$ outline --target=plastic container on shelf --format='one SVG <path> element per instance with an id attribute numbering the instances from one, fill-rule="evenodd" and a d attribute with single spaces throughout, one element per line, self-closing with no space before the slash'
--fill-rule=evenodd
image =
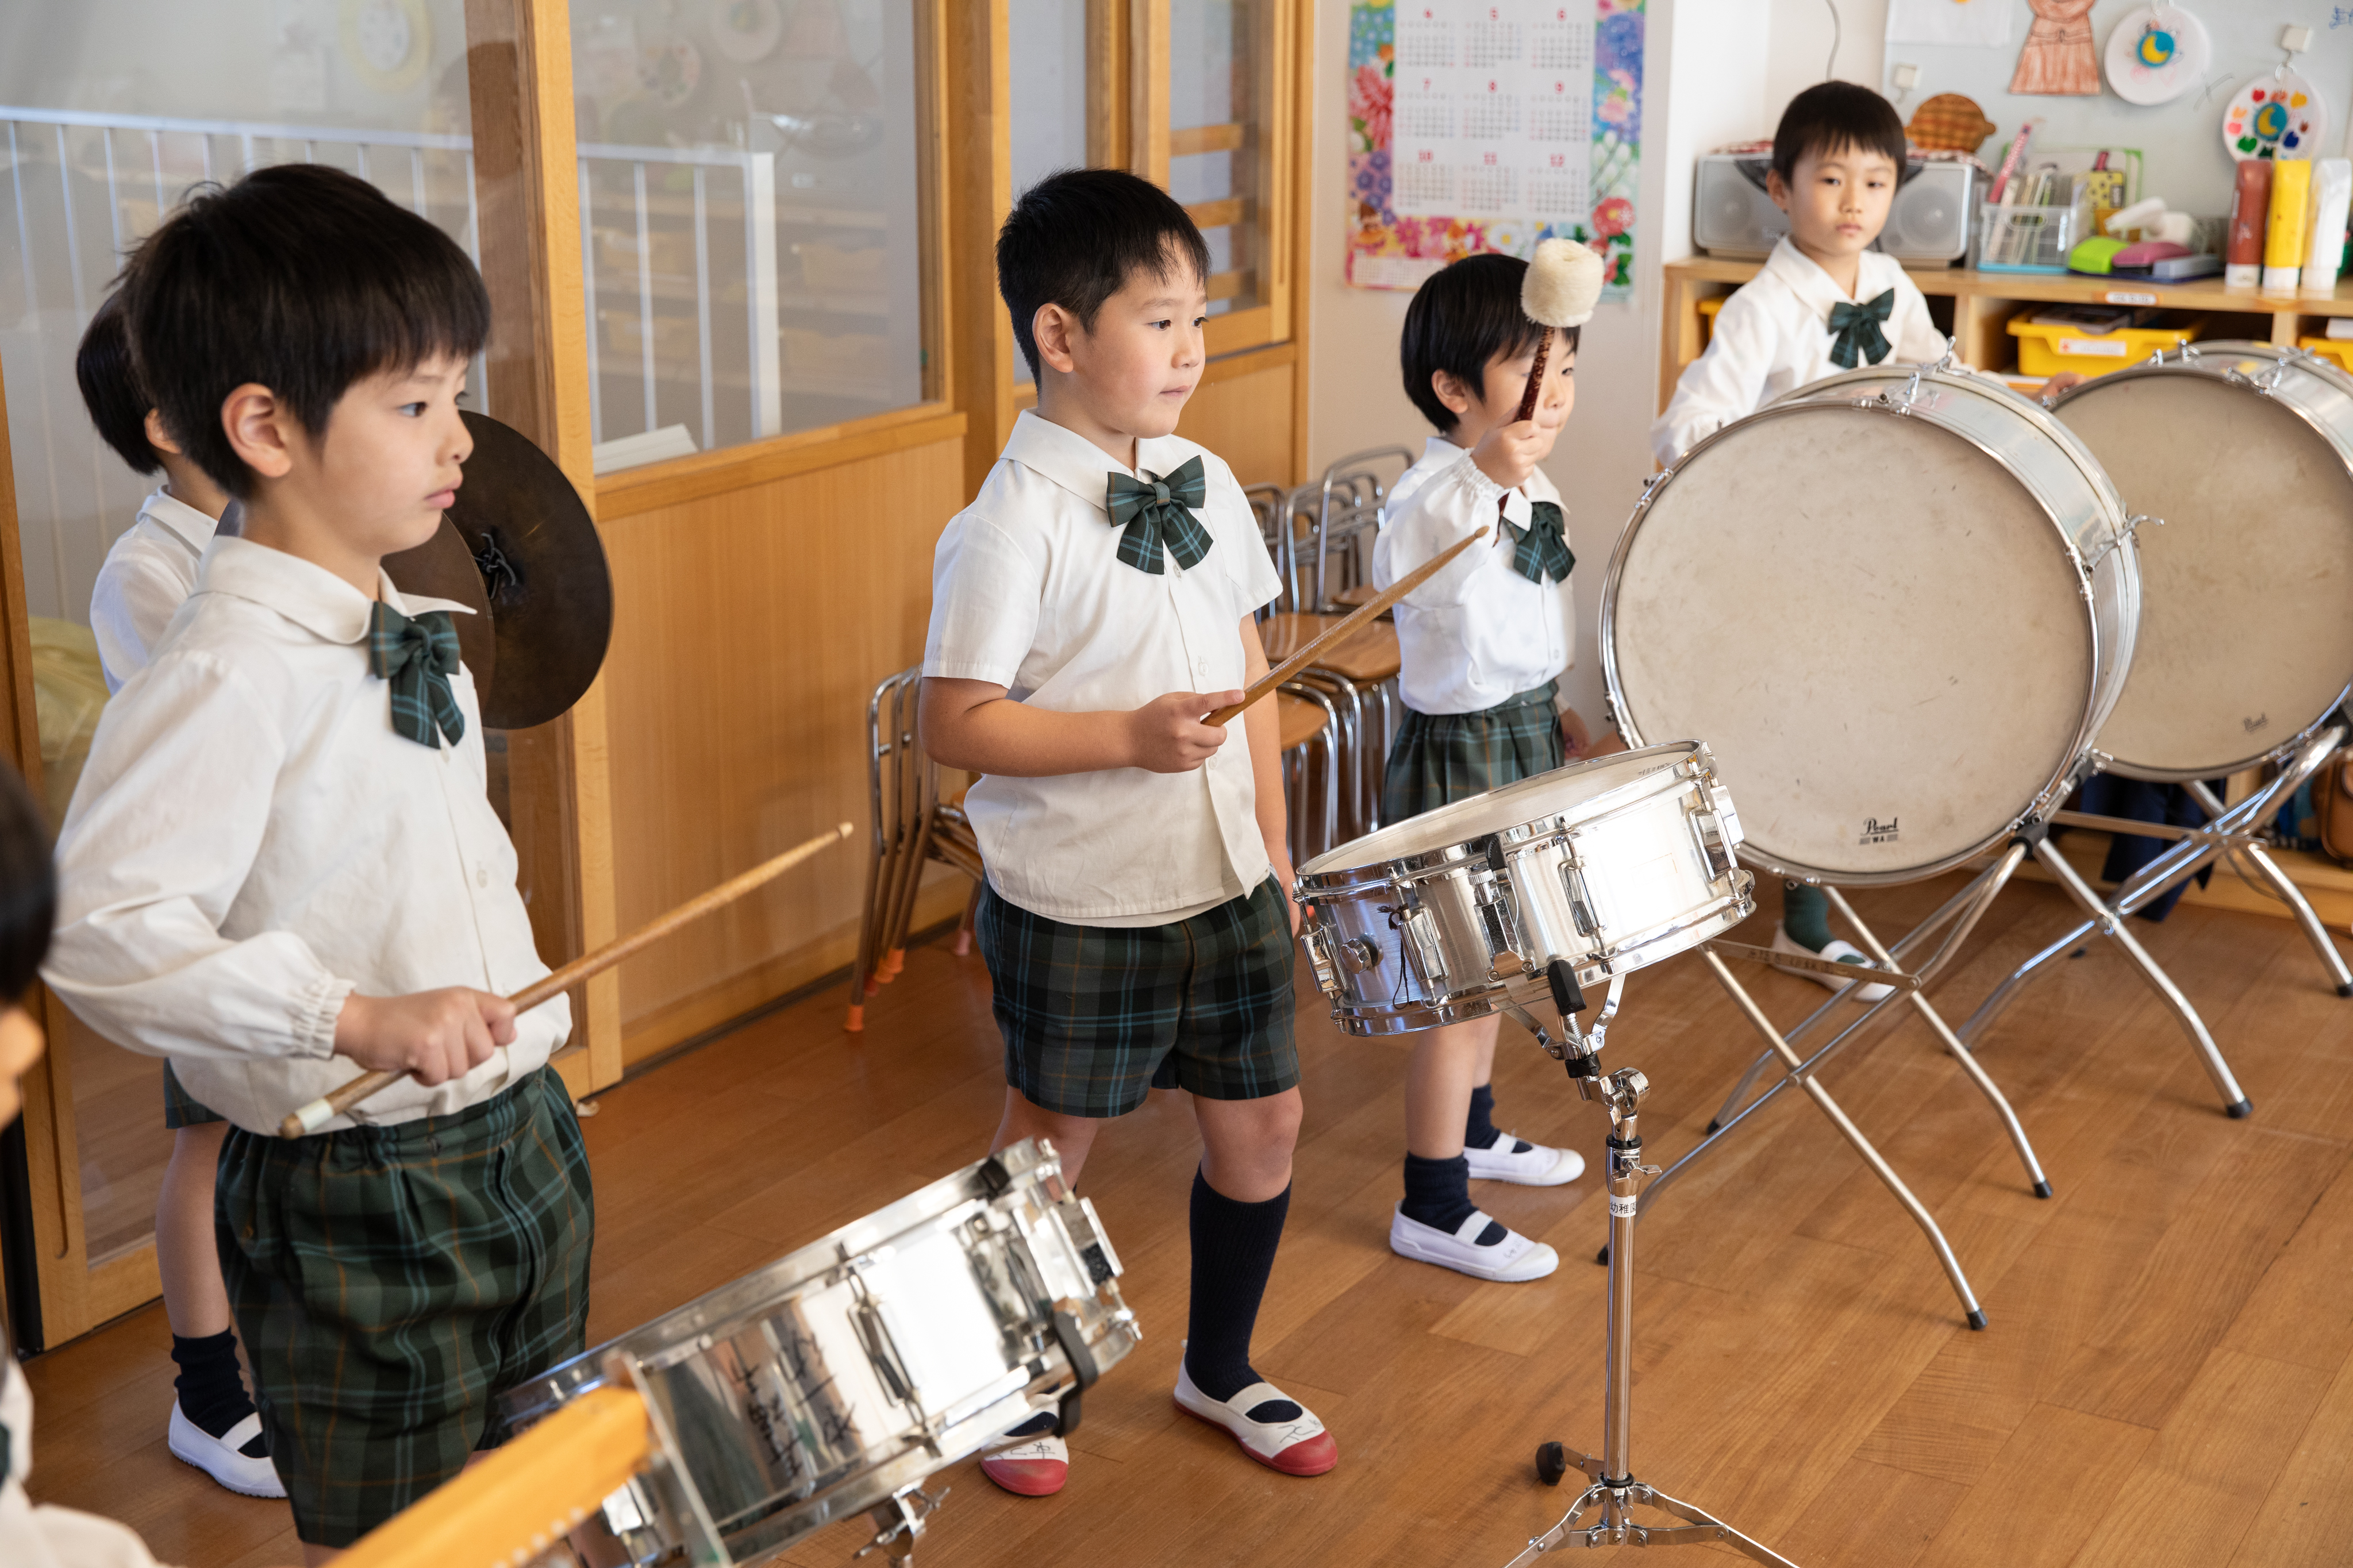
<path id="1" fill-rule="evenodd" d="M 2092 234 L 2092 206 L 2087 200 L 2066 205 L 2002 205 L 1982 203 L 1972 258 L 1977 270 L 1996 272 L 2066 274 L 2068 255 L 2080 241 Z"/>
<path id="2" fill-rule="evenodd" d="M 2090 379 L 2142 363 L 2160 350 L 2169 351 L 2201 336 L 2207 324 L 2202 317 L 2097 331 L 2080 324 L 2033 321 L 2023 311 L 2008 321 L 2007 330 L 2018 342 L 2019 371 L 2023 376 L 2045 378 L 2070 371 Z"/>
<path id="3" fill-rule="evenodd" d="M 2353 340 L 2334 340 L 2321 335 L 2304 335 L 2297 340 L 2298 346 L 2327 360 L 2340 369 L 2353 374 Z"/>

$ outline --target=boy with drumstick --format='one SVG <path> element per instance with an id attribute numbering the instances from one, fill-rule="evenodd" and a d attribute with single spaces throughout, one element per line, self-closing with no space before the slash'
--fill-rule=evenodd
<path id="1" fill-rule="evenodd" d="M 178 1375 L 167 1431 L 168 1450 L 234 1491 L 271 1499 L 286 1495 L 268 1456 L 267 1438 L 244 1383 L 215 1240 L 214 1175 L 227 1122 L 186 1094 L 166 1063 L 163 1068 L 165 1126 L 174 1131 L 173 1150 L 158 1194 L 154 1244 Z M 174 614 L 195 589 L 199 561 L 228 504 L 228 498 L 171 439 L 137 379 L 119 286 L 96 312 L 77 353 L 76 373 L 86 406 L 100 435 L 137 474 L 164 473 L 166 481 L 146 499 L 132 527 L 114 542 L 94 584 L 90 618 L 109 691 L 115 692 L 146 662 Z"/>
<path id="2" fill-rule="evenodd" d="M 488 1440 L 495 1394 L 583 1349 L 592 1218 L 588 1170 L 569 1098 L 546 1059 L 569 1031 L 562 1001 L 518 1016 L 502 995 L 544 974 L 515 882 L 516 855 L 487 799 L 479 706 L 445 603 L 402 596 L 380 563 L 433 535 L 472 447 L 456 402 L 490 323 L 480 278 L 448 237 L 353 177 L 317 165 L 281 165 L 195 197 L 143 244 L 124 285 L 132 343 L 166 433 L 245 509 L 242 537 L 216 537 L 203 554 L 195 593 L 104 714 L 59 841 L 59 931 L 44 973 L 65 1002 L 108 1038 L 169 1059 L 188 1093 L 230 1120 L 216 1184 L 220 1260 L 274 1461 L 310 1562 L 322 1562 L 455 1473 Z M 312 1137 L 280 1139 L 280 1119 L 354 1076 L 354 1066 L 410 1075 Z"/>
<path id="3" fill-rule="evenodd" d="M 1039 389 L 973 504 L 950 521 L 937 547 L 920 722 L 935 760 L 982 774 L 965 802 L 988 869 L 975 927 L 993 982 L 1008 1088 L 994 1146 L 1049 1136 L 1074 1182 L 1104 1121 L 1139 1109 L 1151 1087 L 1188 1090 L 1204 1148 L 1192 1184 L 1190 1326 L 1174 1394 L 1180 1408 L 1228 1432 L 1251 1458 L 1292 1476 L 1329 1471 L 1337 1450 L 1318 1419 L 1252 1369 L 1250 1341 L 1286 1215 L 1300 1108 L 1291 978 L 1294 926 L 1274 705 L 1261 701 L 1223 729 L 1202 721 L 1268 668 L 1252 614 L 1281 592 L 1244 493 L 1222 460 L 1171 433 L 1203 370 L 1208 248 L 1185 210 L 1155 185 L 1117 170 L 1052 174 L 1016 203 L 997 245 L 1000 289 Z M 1018 1429 L 982 1466 L 995 1483 L 1027 1496 L 1060 1490 L 1069 1454 L 1049 1415 Z"/>
<path id="4" fill-rule="evenodd" d="M 1560 297 L 1543 314 L 1567 326 L 1540 326 L 1523 303 L 1531 264 L 1508 255 L 1473 255 L 1426 279 L 1409 306 L 1400 345 L 1406 393 L 1439 432 L 1390 492 L 1374 550 L 1373 580 L 1386 587 L 1482 525 L 1501 521 L 1493 544 L 1468 552 L 1404 597 L 1396 610 L 1406 716 L 1387 763 L 1383 819 L 1394 823 L 1598 752 L 1583 718 L 1558 699 L 1557 678 L 1573 661 L 1575 613 L 1560 494 L 1541 468 L 1574 405 L 1577 339 L 1600 289 L 1601 259 L 1582 245 L 1546 241 L 1535 281 Z M 1577 1152 L 1533 1144 L 1494 1126 L 1492 1071 L 1500 1020 L 1492 1017 L 1430 1029 L 1416 1037 L 1407 1075 L 1404 1197 L 1393 1215 L 1389 1244 L 1398 1254 L 1498 1282 L 1534 1280 L 1557 1268 L 1556 1251 L 1490 1218 L 1471 1201 L 1472 1177 L 1551 1187 L 1577 1179 L 1585 1166 Z"/>
<path id="5" fill-rule="evenodd" d="M 1862 364 L 1935 363 L 1949 345 L 1930 320 L 1926 300 L 1894 258 L 1870 248 L 1883 227 L 1907 158 L 1905 129 L 1893 105 L 1869 88 L 1828 80 L 1798 94 L 1784 111 L 1775 135 L 1767 194 L 1788 216 L 1790 226 L 1757 275 L 1724 301 L 1705 352 L 1685 368 L 1670 405 L 1651 428 L 1651 447 L 1662 465 L 1672 465 L 1703 439 L 1788 392 Z M 1830 932 L 1828 897 L 1812 885 L 1788 880 L 1773 949 L 1866 965 L 1864 953 Z M 1854 999 L 1873 1003 L 1889 993 L 1875 982 L 1854 988 Z M 1789 969 L 1834 990 L 1848 983 L 1817 972 Z M 2046 395 L 2081 378 L 2070 374 L 2052 379 Z"/>

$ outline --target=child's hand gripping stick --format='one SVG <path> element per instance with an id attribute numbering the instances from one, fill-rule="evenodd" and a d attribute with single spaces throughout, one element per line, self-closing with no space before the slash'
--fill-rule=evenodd
<path id="1" fill-rule="evenodd" d="M 684 925 L 744 896 L 824 849 L 852 836 L 852 825 L 845 822 L 669 911 L 637 931 L 576 960 L 515 994 L 510 1000 L 518 1014 L 537 1006 L 619 963 Z M 309 1135 L 406 1075 L 388 1071 L 370 1071 L 353 1079 L 325 1096 L 289 1114 L 280 1124 L 280 1136 L 290 1139 Z"/>

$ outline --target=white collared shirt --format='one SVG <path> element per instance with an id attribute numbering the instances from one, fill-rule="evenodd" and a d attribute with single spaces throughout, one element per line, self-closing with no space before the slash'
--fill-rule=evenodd
<path id="1" fill-rule="evenodd" d="M 1867 302 L 1892 289 L 1896 298 L 1883 331 L 1893 348 L 1882 363 L 1934 362 L 1945 353 L 1948 341 L 1933 326 L 1925 297 L 1894 258 L 1874 250 L 1860 254 L 1853 301 L 1785 236 L 1757 276 L 1727 298 L 1716 317 L 1706 351 L 1684 369 L 1672 401 L 1651 428 L 1651 447 L 1661 464 L 1672 464 L 1699 441 L 1785 394 L 1842 371 L 1830 357 L 1834 340 L 1828 324 L 1833 308 L 1841 302 Z"/>
<path id="2" fill-rule="evenodd" d="M 1160 575 L 1122 563 L 1104 500 L 1110 474 L 1125 472 L 1087 438 L 1025 410 L 976 500 L 949 522 L 937 545 L 924 675 L 1002 685 L 1014 700 L 1053 711 L 1128 710 L 1176 690 L 1215 692 L 1246 686 L 1240 622 L 1282 591 L 1247 500 L 1226 463 L 1196 444 L 1173 436 L 1138 442 L 1138 467 L 1163 477 L 1194 456 L 1203 459 L 1207 500 L 1198 513 L 1215 543 L 1190 571 L 1166 553 Z M 1270 867 L 1258 823 L 1246 726 L 1237 720 L 1221 747 L 1201 769 L 1167 775 L 1133 767 L 1030 779 L 987 775 L 975 784 L 965 801 L 994 889 L 1019 908 L 1066 923 L 1164 924 L 1256 889 Z"/>
<path id="3" fill-rule="evenodd" d="M 467 725 L 457 745 L 422 746 L 391 729 L 389 685 L 370 673 L 365 640 L 372 601 L 320 565 L 237 537 L 220 537 L 206 551 L 195 592 L 145 668 L 107 705 L 59 838 L 58 931 L 43 975 L 65 1002 L 102 1036 L 144 1054 L 168 1057 L 191 1096 L 248 1131 L 273 1134 L 283 1116 L 357 1074 L 356 1064 L 331 1057 L 337 1015 L 351 992 L 385 997 L 459 984 L 506 995 L 545 974 L 516 885 L 517 855 L 486 796 L 482 727 L 471 674 L 461 667 L 451 681 Z M 462 1079 L 428 1089 L 405 1078 L 327 1128 L 396 1123 L 481 1102 L 540 1068 L 569 1035 L 569 1003 L 561 997 L 517 1019 L 518 1038 Z M 464 606 L 401 594 L 380 574 L 382 601 L 406 614 Z"/>
<path id="4" fill-rule="evenodd" d="M 1498 528 L 1490 544 L 1472 547 L 1406 596 L 1394 612 L 1401 655 L 1400 691 L 1409 708 L 1426 714 L 1461 714 L 1486 710 L 1556 678 L 1574 663 L 1575 605 L 1568 582 L 1533 583 L 1513 568 L 1515 542 Z M 1375 585 L 1386 588 L 1499 514 L 1521 530 L 1528 526 L 1534 500 L 1559 504 L 1559 491 L 1539 468 L 1522 488 L 1506 491 L 1474 464 L 1470 451 L 1441 437 L 1430 437 L 1422 458 L 1400 477 L 1384 507 L 1371 566 Z"/>
<path id="5" fill-rule="evenodd" d="M 31 1434 L 32 1401 L 29 1387 L 5 1340 L 0 1335 L 0 1426 L 6 1434 L 7 1463 L 0 1477 L 0 1563 L 10 1568 L 157 1568 L 154 1560 L 134 1531 L 114 1521 L 52 1504 L 34 1505 L 26 1489 L 32 1457 Z"/>
<path id="6" fill-rule="evenodd" d="M 159 488 L 146 499 L 133 525 L 114 542 L 100 571 L 91 595 L 90 619 L 109 692 L 118 692 L 132 675 L 146 665 L 173 615 L 195 590 L 200 559 L 216 533 L 216 521 Z"/>

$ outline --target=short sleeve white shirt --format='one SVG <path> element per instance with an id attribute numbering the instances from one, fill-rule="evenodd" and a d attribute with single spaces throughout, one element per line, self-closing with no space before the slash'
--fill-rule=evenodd
<path id="1" fill-rule="evenodd" d="M 195 590 L 200 559 L 216 533 L 216 521 L 159 488 L 146 499 L 132 527 L 115 541 L 100 570 L 92 593 L 90 621 L 109 692 L 118 692 L 132 675 L 146 665 L 172 616 Z"/>
<path id="2" fill-rule="evenodd" d="M 386 996 L 459 985 L 507 995 L 545 974 L 516 884 L 516 853 L 487 798 L 481 720 L 471 674 L 461 667 L 451 682 L 466 724 L 459 742 L 423 746 L 391 729 L 388 683 L 370 673 L 365 637 L 372 600 L 321 566 L 238 537 L 219 537 L 204 554 L 197 588 L 155 657 L 107 706 L 59 837 L 58 929 L 43 974 L 67 1005 L 105 1037 L 144 1054 L 168 1057 L 187 1092 L 241 1128 L 273 1136 L 283 1116 L 357 1075 L 356 1064 L 332 1056 L 336 1019 L 350 993 Z M 325 1129 L 394 1124 L 482 1102 L 539 1068 L 569 1035 L 569 1002 L 560 997 L 517 1017 L 517 1038 L 464 1077 L 429 1089 L 405 1078 Z M 404 614 L 464 606 L 403 595 L 380 574 L 379 596 Z"/>
<path id="3" fill-rule="evenodd" d="M 1706 352 L 1685 368 L 1669 406 L 1650 429 L 1652 449 L 1661 464 L 1672 464 L 1704 438 L 1790 391 L 1842 372 L 1831 358 L 1831 313 L 1841 302 L 1866 302 L 1893 289 L 1896 297 L 1883 331 L 1892 352 L 1883 363 L 1931 363 L 1944 355 L 1949 342 L 1932 323 L 1925 297 L 1894 258 L 1874 250 L 1861 253 L 1852 300 L 1785 236 L 1757 276 L 1728 297 L 1718 312 Z"/>
<path id="4" fill-rule="evenodd" d="M 1513 567 L 1514 538 L 1496 528 L 1490 542 L 1466 552 L 1406 596 L 1394 610 L 1401 657 L 1400 692 L 1410 710 L 1433 716 L 1480 711 L 1554 679 L 1573 663 L 1576 607 L 1568 581 L 1532 582 Z M 1431 437 L 1421 458 L 1399 478 L 1384 507 L 1373 558 L 1373 582 L 1385 588 L 1474 531 L 1501 518 L 1524 530 L 1530 522 L 1533 500 L 1561 504 L 1558 489 L 1540 468 L 1532 472 L 1525 487 L 1506 491 L 1475 465 L 1469 451 L 1440 437 Z"/>
<path id="5" fill-rule="evenodd" d="M 1164 476 L 1197 456 L 1204 462 L 1206 499 L 1198 514 L 1214 541 L 1208 553 L 1190 570 L 1166 554 L 1158 574 L 1123 563 L 1105 502 L 1109 476 L 1123 470 L 1087 438 L 1025 410 L 976 500 L 949 522 L 937 546 L 924 675 L 1002 685 L 1013 700 L 1056 711 L 1129 710 L 1174 690 L 1220 691 L 1246 685 L 1240 623 L 1282 591 L 1246 497 L 1224 461 L 1176 436 L 1138 442 L 1138 468 Z M 1021 909 L 1063 922 L 1131 925 L 1170 921 L 1255 889 L 1270 869 L 1260 830 L 1246 726 L 1234 721 L 1221 748 L 1200 769 L 1167 775 L 1133 767 L 1038 778 L 981 777 L 965 801 L 995 891 Z"/>

